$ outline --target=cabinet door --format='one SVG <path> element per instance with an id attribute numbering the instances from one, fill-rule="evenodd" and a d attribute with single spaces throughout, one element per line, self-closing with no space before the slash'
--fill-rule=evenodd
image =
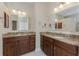
<path id="1" fill-rule="evenodd" d="M 28 52 L 29 48 L 29 41 L 28 36 L 24 36 L 26 37 L 17 37 L 16 46 L 16 53 L 17 55 L 21 55 Z"/>
<path id="2" fill-rule="evenodd" d="M 7 56 L 14 56 L 15 54 L 15 53 L 14 49 L 15 51 L 14 46 L 13 44 L 6 44 L 5 48 L 4 49 L 4 55 Z"/>
<path id="3" fill-rule="evenodd" d="M 54 46 L 54 56 L 75 56 L 75 54 L 71 53 L 64 49 L 58 46 Z"/>
<path id="4" fill-rule="evenodd" d="M 20 48 L 21 54 L 24 54 L 25 50 L 25 39 L 21 39 L 20 42 Z"/>
<path id="5" fill-rule="evenodd" d="M 54 48 L 54 55 L 57 56 L 73 56 L 77 55 L 77 47 L 63 42 L 59 41 L 55 41 Z"/>
<path id="6" fill-rule="evenodd" d="M 4 40 L 3 43 L 3 55 L 6 56 L 14 56 L 15 54 L 15 40 L 14 42 L 12 37 L 12 39 L 8 38 L 9 39 L 2 39 Z"/>
<path id="7" fill-rule="evenodd" d="M 54 56 L 62 56 L 62 48 L 59 47 L 55 45 L 54 48 Z"/>
<path id="8" fill-rule="evenodd" d="M 29 52 L 29 47 L 30 49 L 29 42 L 30 41 L 28 37 L 25 38 L 24 49 L 26 53 Z"/>
<path id="9" fill-rule="evenodd" d="M 78 57 L 79 55 L 79 46 L 78 48 Z"/>
<path id="10" fill-rule="evenodd" d="M 51 45 L 45 44 L 44 45 L 44 52 L 46 55 L 51 56 Z"/>
<path id="11" fill-rule="evenodd" d="M 22 37 L 20 40 L 19 45 L 20 53 L 23 54 L 28 52 L 29 50 L 29 41 L 27 37 Z"/>
<path id="12" fill-rule="evenodd" d="M 54 54 L 53 52 L 54 50 L 53 51 L 54 44 L 53 39 L 52 39 L 48 37 L 45 37 L 44 35 L 44 43 L 43 41 L 44 52 L 49 56 L 50 56 Z"/>
<path id="13" fill-rule="evenodd" d="M 63 49 L 62 52 L 62 56 L 75 56 L 75 54 L 69 52 Z"/>
<path id="14" fill-rule="evenodd" d="M 20 40 L 16 40 L 16 54 L 17 56 L 21 55 L 21 51 L 20 48 L 21 50 L 20 45 Z"/>
<path id="15" fill-rule="evenodd" d="M 29 47 L 31 48 L 28 49 L 33 50 L 35 49 L 35 37 L 36 36 L 32 35 L 28 37 L 30 38 L 29 41 L 30 39 L 29 43 Z"/>
<path id="16" fill-rule="evenodd" d="M 23 44 L 23 39 L 19 37 L 17 37 L 16 46 L 16 54 L 18 55 L 22 55 L 24 51 L 23 52 L 24 42 Z"/>
<path id="17" fill-rule="evenodd" d="M 40 42 L 40 47 L 43 51 L 44 49 L 44 36 L 41 35 Z"/>

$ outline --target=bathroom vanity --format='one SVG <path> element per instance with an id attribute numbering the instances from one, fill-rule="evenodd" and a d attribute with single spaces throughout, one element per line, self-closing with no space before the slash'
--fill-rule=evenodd
<path id="1" fill-rule="evenodd" d="M 10 33 L 3 35 L 3 55 L 6 56 L 17 56 L 30 52 L 35 50 L 35 33 L 34 32 L 30 32 L 22 33 L 24 32 L 19 32 L 17 33 Z"/>
<path id="2" fill-rule="evenodd" d="M 40 34 L 41 38 L 41 49 L 46 55 L 51 56 L 78 56 L 79 54 L 79 39 L 77 35 L 75 36 L 76 35 L 72 35 L 68 37 L 68 33 L 66 36 L 66 34 L 56 33 L 52 33 L 48 32 L 50 33 L 42 33 Z M 70 34 L 69 33 L 69 35 L 70 35 Z"/>

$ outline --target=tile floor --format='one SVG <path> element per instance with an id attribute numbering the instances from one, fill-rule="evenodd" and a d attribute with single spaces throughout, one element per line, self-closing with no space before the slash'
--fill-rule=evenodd
<path id="1" fill-rule="evenodd" d="M 43 51 L 39 50 L 40 51 L 34 51 L 27 53 L 21 56 L 46 56 Z"/>

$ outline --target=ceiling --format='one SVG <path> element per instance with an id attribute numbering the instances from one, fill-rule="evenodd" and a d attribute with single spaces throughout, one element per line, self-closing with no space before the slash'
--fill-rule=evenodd
<path id="1" fill-rule="evenodd" d="M 22 10 L 27 8 L 28 7 L 34 7 L 34 5 L 35 3 L 39 4 L 37 3 L 49 4 L 53 4 L 55 7 L 55 3 L 56 4 L 59 2 L 4 2 L 4 3 L 8 8 L 13 9 L 22 9 Z"/>
<path id="2" fill-rule="evenodd" d="M 5 5 L 10 9 L 22 10 L 23 11 L 27 9 L 25 8 L 32 7 L 34 6 L 34 2 L 4 2 Z"/>

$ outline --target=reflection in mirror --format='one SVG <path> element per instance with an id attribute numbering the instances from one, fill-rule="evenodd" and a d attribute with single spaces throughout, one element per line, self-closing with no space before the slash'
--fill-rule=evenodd
<path id="1" fill-rule="evenodd" d="M 28 31 L 28 18 L 23 16 L 21 16 L 19 17 L 18 26 L 19 27 L 18 30 L 21 31 Z"/>
<path id="2" fill-rule="evenodd" d="M 56 23 L 57 23 L 57 27 L 58 25 L 61 29 L 56 30 L 58 31 L 62 31 L 69 32 L 79 32 L 79 22 L 78 17 L 79 15 L 75 15 L 77 16 L 74 16 L 66 18 L 61 18 L 61 21 L 59 25 L 58 24 L 57 22 L 58 22 L 59 21 L 55 22 Z M 61 28 L 61 27 L 62 27 L 63 28 Z M 55 25 L 56 25 L 56 24 L 55 24 Z"/>
<path id="3" fill-rule="evenodd" d="M 28 17 L 23 15 L 18 15 L 20 16 L 16 15 L 12 15 L 11 17 L 12 21 L 12 30 L 15 31 L 19 31 L 23 32 L 24 31 L 28 31 Z"/>
<path id="4" fill-rule="evenodd" d="M 62 21 L 57 19 L 56 18 L 55 25 L 55 29 L 62 29 Z"/>
<path id="5" fill-rule="evenodd" d="M 17 30 L 17 22 L 18 21 L 14 20 L 12 22 L 12 30 Z"/>
<path id="6" fill-rule="evenodd" d="M 71 32 L 71 33 L 78 33 L 79 32 L 79 3 L 78 4 L 73 3 L 73 5 L 71 4 L 71 7 L 65 9 L 65 8 L 63 10 L 60 10 L 53 15 L 56 16 L 54 18 L 56 18 L 53 20 L 58 19 L 58 20 L 55 21 L 55 27 L 54 28 L 55 28 L 55 31 L 61 31 L 61 32 Z M 59 23 L 59 19 L 61 19 L 61 23 Z M 69 5 L 68 6 L 69 6 Z M 59 18 L 59 19 L 58 18 Z M 59 29 L 58 28 L 59 28 Z M 57 29 L 58 29 L 58 30 Z"/>

